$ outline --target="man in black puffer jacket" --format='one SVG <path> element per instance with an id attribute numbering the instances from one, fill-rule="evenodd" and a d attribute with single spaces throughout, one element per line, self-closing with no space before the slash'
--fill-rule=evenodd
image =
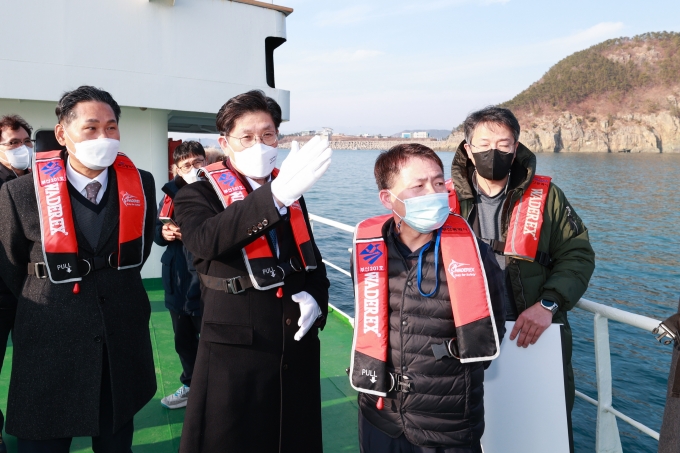
<path id="1" fill-rule="evenodd" d="M 498 355 L 501 341 L 505 332 L 503 310 L 505 296 L 503 275 L 490 248 L 476 237 L 462 217 L 449 214 L 442 162 L 432 150 L 422 145 L 398 145 L 377 158 L 375 170 L 381 201 L 393 214 L 364 221 L 357 226 L 353 264 L 357 302 L 351 383 L 359 392 L 359 434 L 362 453 L 412 452 L 417 453 L 481 453 L 480 439 L 484 431 L 483 383 L 485 367 Z M 389 337 L 387 344 L 380 343 L 386 333 Z M 384 362 L 375 351 L 382 348 Z"/>

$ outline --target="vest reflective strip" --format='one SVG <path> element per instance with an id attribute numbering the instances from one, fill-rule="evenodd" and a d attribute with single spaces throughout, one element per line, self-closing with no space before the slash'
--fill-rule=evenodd
<path id="1" fill-rule="evenodd" d="M 65 283 L 83 280 L 78 271 L 78 247 L 66 174 L 65 163 L 61 158 L 61 151 L 42 152 L 35 160 L 33 165 L 34 183 L 40 220 L 42 249 L 50 281 L 54 283 Z M 139 173 L 128 157 L 120 152 L 113 165 L 118 180 L 119 200 L 119 232 L 118 269 L 140 266 L 143 260 L 144 230 L 146 207 L 146 201 Z"/>
<path id="2" fill-rule="evenodd" d="M 277 261 L 265 235 L 261 235 L 242 249 L 242 253 L 246 267 L 254 287 L 259 290 L 265 290 L 284 285 L 282 273 L 278 270 Z M 220 198 L 225 209 L 234 202 L 242 200 L 248 195 L 247 191 L 236 175 L 221 162 L 217 162 L 202 169 L 201 173 L 205 175 Z M 291 224 L 293 235 L 305 269 L 309 271 L 317 268 L 311 241 L 300 203 L 296 201 L 290 208 Z M 253 272 L 253 260 L 265 260 L 263 266 L 258 266 L 258 272 Z M 271 175 L 275 178 L 278 173 L 276 169 Z"/>
<path id="3" fill-rule="evenodd" d="M 174 204 L 173 200 L 170 196 L 166 194 L 163 200 L 163 204 L 159 212 L 159 219 L 169 219 L 173 216 L 174 212 Z"/>
<path id="4" fill-rule="evenodd" d="M 446 268 L 446 275 L 454 322 L 456 327 L 461 363 L 469 363 L 496 359 L 500 351 L 500 344 L 492 307 L 485 270 L 474 233 L 466 221 L 458 215 L 451 215 L 442 228 L 441 243 L 442 258 L 443 264 Z M 494 343 L 483 344 L 489 338 L 473 338 L 474 345 L 465 340 L 465 329 L 478 321 L 490 325 L 493 335 Z"/>
<path id="5" fill-rule="evenodd" d="M 355 291 L 355 320 L 350 379 L 352 387 L 361 392 L 384 396 L 389 386 L 386 367 L 389 339 L 389 277 L 386 245 L 382 236 L 382 227 L 392 216 L 386 215 L 366 220 L 358 224 L 355 232 L 353 254 Z M 500 349 L 498 335 L 494 320 L 485 272 L 475 237 L 467 222 L 458 215 L 450 215 L 443 227 L 441 239 L 442 263 L 446 268 L 448 288 L 462 363 L 491 360 L 497 357 Z"/>
<path id="6" fill-rule="evenodd" d="M 537 256 L 540 237 L 551 179 L 551 177 L 535 175 L 532 181 L 513 208 L 510 222 L 507 233 L 504 251 L 505 256 L 531 261 L 535 261 Z M 452 180 L 446 180 L 446 186 L 449 191 L 449 205 L 452 213 L 460 214 L 460 207 Z"/>
<path id="7" fill-rule="evenodd" d="M 527 189 L 522 195 L 513 208 L 511 219 L 508 230 L 504 255 L 520 259 L 534 261 L 537 253 L 544 216 L 544 211 L 548 196 L 551 178 L 536 175 Z"/>

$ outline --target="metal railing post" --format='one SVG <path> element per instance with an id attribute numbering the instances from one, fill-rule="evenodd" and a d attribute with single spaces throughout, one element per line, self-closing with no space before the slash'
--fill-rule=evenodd
<path id="1" fill-rule="evenodd" d="M 598 395 L 596 437 L 596 453 L 623 453 L 615 414 L 610 411 L 612 407 L 612 380 L 610 350 L 608 327 L 608 319 L 596 313 L 594 317 L 594 338 L 597 386 Z"/>

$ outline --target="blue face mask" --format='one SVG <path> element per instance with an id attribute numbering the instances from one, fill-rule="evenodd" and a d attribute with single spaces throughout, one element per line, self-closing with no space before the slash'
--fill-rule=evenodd
<path id="1" fill-rule="evenodd" d="M 448 201 L 449 193 L 436 193 L 415 197 L 409 198 L 405 200 L 400 199 L 390 191 L 391 194 L 405 205 L 405 216 L 401 217 L 395 212 L 400 219 L 405 222 L 412 228 L 421 233 L 429 233 L 440 228 L 444 224 L 448 217 L 450 212 Z"/>

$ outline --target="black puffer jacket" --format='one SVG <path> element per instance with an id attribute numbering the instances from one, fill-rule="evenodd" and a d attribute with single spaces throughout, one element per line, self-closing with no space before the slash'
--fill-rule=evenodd
<path id="1" fill-rule="evenodd" d="M 443 446 L 452 447 L 468 447 L 477 445 L 484 431 L 483 385 L 485 364 L 481 362 L 465 364 L 454 358 L 445 358 L 436 362 L 431 347 L 456 336 L 446 277 L 446 266 L 439 265 L 439 288 L 432 298 L 422 297 L 417 288 L 417 264 L 410 269 L 397 248 L 392 230 L 394 223 L 392 219 L 382 228 L 388 249 L 390 324 L 387 370 L 411 377 L 411 391 L 407 393 L 390 392 L 384 402 L 383 410 L 376 410 L 377 396 L 360 393 L 359 402 L 361 413 L 369 422 L 393 438 L 403 433 L 412 444 L 427 447 Z M 503 310 L 505 294 L 503 276 L 492 251 L 486 244 L 478 240 L 480 250 L 487 278 L 499 339 L 505 334 Z M 425 252 L 422 276 L 422 290 L 427 294 L 435 287 L 433 246 Z"/>

